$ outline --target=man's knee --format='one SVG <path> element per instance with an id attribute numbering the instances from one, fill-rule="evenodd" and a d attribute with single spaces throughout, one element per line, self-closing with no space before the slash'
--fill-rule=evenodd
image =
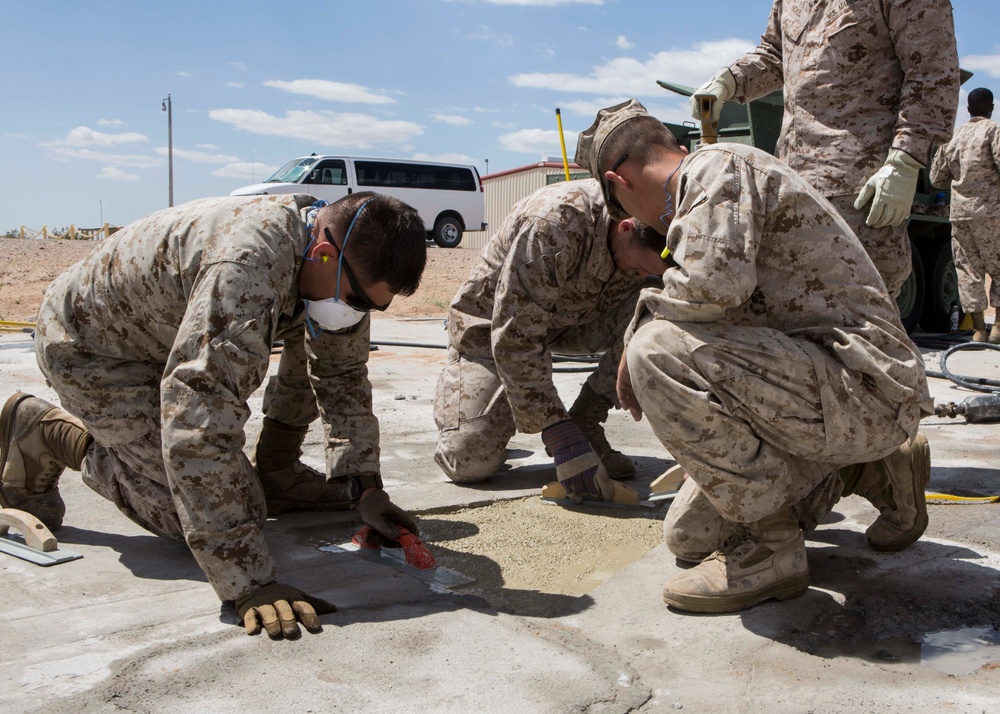
<path id="1" fill-rule="evenodd" d="M 464 447 L 460 448 L 440 439 L 434 457 L 435 461 L 446 475 L 453 481 L 459 483 L 475 483 L 487 480 L 502 468 L 506 460 L 506 446 L 501 447 L 497 450 L 487 450 Z"/>
<path id="2" fill-rule="evenodd" d="M 736 528 L 735 524 L 725 521 L 693 480 L 689 478 L 683 483 L 679 492 L 671 504 L 664 522 L 664 544 L 676 558 L 690 562 L 699 562 L 722 546 L 722 541 Z"/>

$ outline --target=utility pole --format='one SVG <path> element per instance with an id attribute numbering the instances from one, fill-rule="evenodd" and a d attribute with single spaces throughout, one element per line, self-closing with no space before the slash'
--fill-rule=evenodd
<path id="1" fill-rule="evenodd" d="M 161 111 L 166 111 L 168 115 L 168 170 L 169 192 L 169 207 L 173 207 L 174 203 L 173 192 L 173 169 L 172 146 L 172 107 L 171 96 L 168 92 L 168 96 L 162 101 L 161 107 Z"/>

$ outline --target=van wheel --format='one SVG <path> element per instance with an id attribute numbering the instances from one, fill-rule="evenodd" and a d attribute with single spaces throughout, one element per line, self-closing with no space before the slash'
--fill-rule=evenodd
<path id="1" fill-rule="evenodd" d="M 924 306 L 926 278 L 921 254 L 911 242 L 911 272 L 907 279 L 902 286 L 896 300 L 903 326 L 908 334 L 912 333 L 916 328 L 921 318 Z"/>
<path id="2" fill-rule="evenodd" d="M 463 236 L 463 226 L 457 218 L 447 216 L 439 219 L 435 224 L 433 235 L 433 239 L 437 245 L 443 248 L 453 248 L 459 245 Z"/>

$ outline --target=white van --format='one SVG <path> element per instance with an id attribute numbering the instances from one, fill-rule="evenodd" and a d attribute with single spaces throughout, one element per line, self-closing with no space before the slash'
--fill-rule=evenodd
<path id="1" fill-rule="evenodd" d="M 376 158 L 314 155 L 293 159 L 262 183 L 239 188 L 229 195 L 236 196 L 275 194 L 304 193 L 332 202 L 356 191 L 370 191 L 395 197 L 415 208 L 423 220 L 428 232 L 438 246 L 449 248 L 458 246 L 465 230 L 486 230 L 483 186 L 475 166 Z"/>

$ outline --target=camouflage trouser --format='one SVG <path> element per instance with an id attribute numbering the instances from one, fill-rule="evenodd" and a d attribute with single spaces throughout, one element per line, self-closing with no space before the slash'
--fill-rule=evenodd
<path id="1" fill-rule="evenodd" d="M 636 331 L 627 348 L 629 370 L 636 396 L 654 432 L 726 521 L 755 522 L 784 506 L 811 497 L 840 466 L 877 460 L 893 452 L 916 432 L 920 414 L 918 405 L 894 405 L 817 345 L 768 328 L 739 327 L 715 323 L 675 323 L 664 320 L 646 320 Z"/>
<path id="2" fill-rule="evenodd" d="M 958 290 L 962 307 L 965 312 L 981 312 L 987 310 L 991 303 L 995 308 L 1000 307 L 1000 219 L 987 219 L 952 222 L 952 251 L 958 279 Z M 987 273 L 992 279 L 988 300 L 985 286 L 985 280 Z"/>
<path id="3" fill-rule="evenodd" d="M 316 398 L 311 386 L 307 370 L 307 356 L 305 346 L 305 328 L 303 327 L 284 339 L 277 373 L 268 379 L 265 389 L 263 403 L 263 414 L 269 418 L 291 426 L 306 427 L 319 416 Z"/>
<path id="4" fill-rule="evenodd" d="M 434 404 L 434 419 L 440 434 L 434 459 L 449 478 L 457 482 L 471 483 L 488 479 L 502 467 L 506 460 L 506 446 L 517 430 L 504 388 L 493 360 L 463 355 L 453 348 L 449 348 L 448 361 L 438 380 Z M 636 293 L 632 300 L 627 300 L 599 320 L 551 333 L 547 342 L 551 352 L 571 355 L 604 352 L 595 371 L 589 375 L 586 381 L 595 393 L 618 403 L 616 392 L 617 368 L 623 349 L 622 336 L 634 314 Z"/>
<path id="5" fill-rule="evenodd" d="M 870 203 L 859 210 L 854 208 L 855 194 L 848 196 L 827 197 L 859 239 L 884 281 L 890 296 L 896 297 L 911 272 L 911 247 L 905 223 L 897 227 L 875 228 L 868 226 L 865 222 L 871 207 Z"/>

